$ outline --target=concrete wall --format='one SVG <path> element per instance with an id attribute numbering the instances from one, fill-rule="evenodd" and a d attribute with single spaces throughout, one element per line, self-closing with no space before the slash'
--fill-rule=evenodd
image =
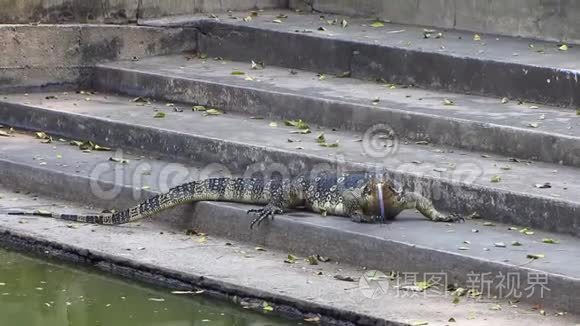
<path id="1" fill-rule="evenodd" d="M 182 15 L 203 12 L 217 12 L 231 10 L 265 9 L 272 8 L 288 8 L 288 0 L 0 0 L 0 23 L 29 23 L 33 22 L 50 23 L 124 23 L 133 22 L 140 18 L 151 18 L 172 15 Z"/>
<path id="2" fill-rule="evenodd" d="M 0 25 L 0 48 L 4 49 L 0 58 L 0 92 L 20 87 L 42 87 L 72 84 L 90 79 L 91 65 L 99 62 L 113 60 L 125 60 L 142 57 L 175 53 L 196 49 L 197 32 L 186 29 L 168 29 L 130 26 L 98 25 L 44 25 L 40 26 L 20 25 Z"/>
<path id="3" fill-rule="evenodd" d="M 419 0 L 290 0 L 290 6 L 294 8 L 311 8 L 323 12 L 372 17 L 376 17 L 398 23 L 423 25 L 459 29 L 477 32 L 527 37 L 555 41 L 564 41 L 572 43 L 580 43 L 580 1 L 569 0 Z"/>
<path id="4" fill-rule="evenodd" d="M 0 0 L 0 23 L 28 23 L 32 22 L 51 23 L 81 22 L 82 23 L 92 22 L 111 23 L 124 23 L 136 20 L 139 0 Z"/>

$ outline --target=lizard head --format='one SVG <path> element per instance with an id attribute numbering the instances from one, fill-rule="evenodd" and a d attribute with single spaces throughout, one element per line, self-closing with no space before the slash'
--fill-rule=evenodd
<path id="1" fill-rule="evenodd" d="M 364 215 L 375 216 L 382 216 L 387 219 L 392 219 L 399 213 L 398 204 L 400 200 L 401 192 L 400 187 L 392 180 L 383 176 L 377 176 L 375 177 L 371 177 L 366 183 L 363 189 L 362 194 L 363 203 L 362 207 Z"/>

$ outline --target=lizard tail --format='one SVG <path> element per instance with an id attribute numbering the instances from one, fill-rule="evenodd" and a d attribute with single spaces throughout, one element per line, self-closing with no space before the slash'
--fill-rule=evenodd
<path id="1" fill-rule="evenodd" d="M 168 192 L 154 196 L 133 207 L 116 212 L 86 215 L 68 214 L 61 214 L 41 211 L 29 212 L 20 211 L 8 212 L 8 215 L 31 216 L 38 216 L 59 219 L 76 222 L 93 224 L 112 225 L 124 224 L 157 214 L 161 211 L 186 203 L 201 201 L 222 201 L 257 204 L 267 204 L 271 197 L 270 193 L 271 183 L 260 179 L 228 178 L 212 178 L 203 180 L 186 183 L 171 188 Z"/>

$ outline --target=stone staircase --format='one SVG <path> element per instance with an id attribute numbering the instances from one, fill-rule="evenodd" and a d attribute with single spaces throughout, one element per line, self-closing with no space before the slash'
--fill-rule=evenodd
<path id="1" fill-rule="evenodd" d="M 575 317 L 580 311 L 580 229 L 579 216 L 580 118 L 577 107 L 580 100 L 580 50 L 572 45 L 461 31 L 436 30 L 331 14 L 276 10 L 252 14 L 246 11 L 212 15 L 203 14 L 138 21 L 145 28 L 166 29 L 195 34 L 196 45 L 185 52 L 97 63 L 78 85 L 55 90 L 4 94 L 0 98 L 0 124 L 24 130 L 42 131 L 54 137 L 54 148 L 28 136 L 0 137 L 0 180 L 3 185 L 104 208 L 125 207 L 178 183 L 209 176 L 281 173 L 289 177 L 316 169 L 386 171 L 405 187 L 430 197 L 439 209 L 474 217 L 463 224 L 431 224 L 414 212 L 404 212 L 396 222 L 386 225 L 359 225 L 342 218 L 301 213 L 285 214 L 251 232 L 245 205 L 200 202 L 194 209 L 180 208 L 163 214 L 159 219 L 172 227 L 200 229 L 209 234 L 308 256 L 319 254 L 347 264 L 380 270 L 426 274 L 445 273 L 448 282 L 473 287 L 473 277 L 485 275 L 492 286 L 481 290 L 485 298 L 518 299 L 525 305 L 534 305 L 539 324 L 554 325 L 565 311 Z M 92 140 L 118 151 L 85 153 L 59 143 L 58 138 Z M 520 290 L 528 293 L 515 298 L 506 294 L 501 275 L 517 276 Z M 310 125 L 309 135 L 285 122 L 300 119 Z M 337 147 L 322 147 L 317 140 L 320 134 Z M 127 165 L 108 160 L 112 157 L 131 157 Z M 398 322 L 403 320 L 381 316 L 379 320 Z M 549 320 L 539 310 L 557 314 Z"/>

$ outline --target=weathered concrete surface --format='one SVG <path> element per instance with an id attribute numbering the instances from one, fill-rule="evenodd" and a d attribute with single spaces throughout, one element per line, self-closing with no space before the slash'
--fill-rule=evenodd
<path id="1" fill-rule="evenodd" d="M 145 18 L 160 17 L 176 15 L 183 15 L 199 13 L 218 13 L 230 10 L 254 10 L 259 9 L 288 8 L 288 0 L 228 0 L 224 1 L 204 0 L 142 0 L 140 7 L 140 13 L 139 18 Z"/>
<path id="2" fill-rule="evenodd" d="M 0 60 L 0 91 L 12 88 L 39 87 L 62 84 L 82 84 L 89 79 L 92 65 L 98 62 L 114 60 L 123 60 L 163 54 L 178 53 L 196 48 L 197 32 L 187 29 L 170 29 L 129 26 L 95 25 L 41 25 L 37 26 L 21 25 L 0 25 L 0 45 L 4 50 Z"/>
<path id="3" fill-rule="evenodd" d="M 424 141 L 474 151 L 482 151 L 526 159 L 531 159 L 580 167 L 580 120 L 574 111 L 552 107 L 538 107 L 513 101 L 503 104 L 501 99 L 471 96 L 396 86 L 386 88 L 384 84 L 330 76 L 321 81 L 313 72 L 300 71 L 290 74 L 287 69 L 269 66 L 262 70 L 252 70 L 249 62 L 229 62 L 192 58 L 188 56 L 165 56 L 145 59 L 138 62 L 118 62 L 99 65 L 96 69 L 94 84 L 96 88 L 111 91 L 121 91 L 130 95 L 145 95 L 156 98 L 214 106 L 227 110 L 272 118 L 300 119 L 328 127 L 360 132 L 364 132 L 380 123 L 388 124 L 400 138 L 415 141 Z M 231 76 L 236 69 L 248 74 L 243 76 Z M 453 106 L 444 105 L 445 98 L 456 102 Z M 188 89 L 185 93 L 174 88 L 176 84 Z M 534 123 L 538 123 L 537 129 L 529 126 Z M 372 103 L 376 97 L 380 101 Z"/>
<path id="4" fill-rule="evenodd" d="M 580 43 L 580 23 L 577 18 L 580 14 L 580 5 L 577 1 L 557 0 L 553 1 L 531 0 L 514 0 L 510 1 L 492 0 L 488 1 L 470 0 L 421 0 L 415 1 L 395 0 L 290 0 L 290 8 L 307 9 L 329 13 L 375 17 L 398 23 L 419 25 L 497 34 L 534 38 L 553 41 L 562 41 L 574 43 Z"/>
<path id="5" fill-rule="evenodd" d="M 220 116 L 205 117 L 199 112 L 191 112 L 190 105 L 181 106 L 184 112 L 175 112 L 163 103 L 143 107 L 131 102 L 131 98 L 108 94 L 86 95 L 56 93 L 57 100 L 44 100 L 46 94 L 26 96 L 24 105 L 4 102 L 0 107 L 0 123 L 26 129 L 42 130 L 58 135 L 74 138 L 91 139 L 118 147 L 137 149 L 175 161 L 215 164 L 225 170 L 241 173 L 249 169 L 274 169 L 283 174 L 294 175 L 318 169 L 385 169 L 408 189 L 415 189 L 433 200 L 440 209 L 467 214 L 478 212 L 481 216 L 503 222 L 569 234 L 580 235 L 578 220 L 580 186 L 573 181 L 577 179 L 577 169 L 543 163 L 509 162 L 505 157 L 489 156 L 437 147 L 402 142 L 393 147 L 379 146 L 378 153 L 372 146 L 366 147 L 360 141 L 361 133 L 337 131 L 321 128 L 314 129 L 312 135 L 295 135 L 279 121 L 276 128 L 271 127 L 269 120 L 257 120 L 231 113 Z M 329 143 L 339 141 L 339 148 L 323 148 L 315 141 L 319 132 L 324 132 Z M 191 87 L 175 83 L 172 87 L 175 102 L 183 94 L 187 95 Z M 164 119 L 154 118 L 155 110 L 167 112 Z M 538 189 L 535 184 L 551 183 L 551 189 Z M 501 182 L 493 183 L 490 179 L 501 176 Z"/>
<path id="6" fill-rule="evenodd" d="M 578 238 L 540 232 L 527 236 L 515 231 L 509 231 L 505 225 L 490 227 L 482 226 L 483 221 L 469 221 L 464 224 L 432 224 L 412 213 L 404 213 L 399 220 L 389 225 L 366 225 L 353 223 L 344 218 L 319 216 L 297 212 L 285 215 L 252 231 L 248 227 L 251 218 L 244 211 L 251 206 L 215 203 L 199 203 L 193 207 L 186 205 L 175 210 L 162 213 L 153 220 L 156 230 L 147 222 L 116 227 L 94 226 L 66 227 L 67 223 L 40 218 L 20 218 L 0 215 L 0 228 L 37 240 L 70 244 L 92 252 L 84 257 L 96 257 L 104 253 L 110 257 L 124 252 L 126 257 L 150 264 L 149 271 L 155 273 L 168 265 L 182 276 L 192 274 L 177 268 L 183 264 L 201 275 L 211 284 L 217 279 L 227 284 L 233 283 L 251 288 L 246 296 L 254 296 L 265 288 L 301 291 L 301 287 L 274 277 L 258 288 L 254 282 L 274 271 L 264 269 L 262 260 L 243 263 L 244 273 L 235 268 L 221 249 L 225 241 L 210 241 L 216 235 L 232 239 L 302 255 L 318 254 L 332 258 L 331 271 L 324 269 L 322 274 L 329 279 L 337 273 L 355 276 L 346 263 L 387 271 L 394 270 L 411 273 L 445 273 L 448 283 L 459 282 L 464 285 L 470 273 L 520 274 L 522 287 L 532 281 L 527 278 L 536 271 L 549 277 L 543 300 L 537 296 L 523 297 L 523 301 L 569 312 L 577 312 L 577 289 L 580 285 L 578 259 Z M 64 143 L 43 144 L 29 136 L 18 134 L 15 138 L 1 138 L 0 172 L 2 183 L 16 185 L 21 194 L 29 191 L 114 208 L 127 207 L 135 202 L 134 189 L 139 189 L 139 195 L 149 196 L 160 189 L 159 184 L 147 183 L 150 189 L 142 190 L 142 183 L 132 184 L 140 165 L 161 166 L 158 161 L 126 155 L 132 162 L 121 164 L 108 161 L 112 153 L 102 152 L 85 153 Z M 384 287 L 390 295 L 378 296 L 377 303 L 369 307 L 361 301 L 347 308 L 357 313 L 395 317 L 418 318 L 432 320 L 431 311 L 448 312 L 446 305 L 452 306 L 450 296 L 442 296 L 443 307 L 427 302 L 418 314 L 409 314 L 409 307 L 405 301 L 397 302 L 400 297 L 418 299 L 417 295 L 407 294 L 393 288 L 393 284 Z M 0 213 L 12 209 L 43 209 L 62 212 L 87 212 L 86 208 L 78 210 L 75 205 L 40 199 L 29 200 L 20 196 L 0 191 Z M 201 244 L 181 235 L 173 235 L 165 230 L 180 231 L 191 227 L 201 232 L 209 232 L 210 242 Z M 188 176 L 173 177 L 154 167 L 148 177 L 172 185 L 183 182 Z M 119 189 L 112 201 L 93 187 L 97 180 L 104 189 Z M 296 277 L 295 281 L 311 288 L 302 292 L 298 298 L 321 298 L 311 295 L 313 284 Z M 342 295 L 331 300 L 335 309 L 342 309 L 345 300 L 351 302 L 352 298 Z M 498 242 L 510 243 L 515 240 L 522 242 L 522 247 L 497 248 L 492 245 Z M 238 256 L 265 257 L 260 252 L 241 248 Z M 530 262 L 524 257 L 530 252 L 546 254 L 544 259 Z M 334 288 L 344 289 L 340 282 L 318 294 L 331 299 Z M 557 238 L 561 243 L 554 245 L 541 243 L 541 238 Z M 286 255 L 276 254 L 275 265 L 281 266 Z M 158 255 L 148 256 L 160 248 L 172 248 L 169 256 L 165 250 Z M 463 306 L 463 316 L 472 314 L 471 308 Z M 487 310 L 492 303 L 486 297 L 483 310 Z M 304 273 L 313 277 L 312 270 L 307 268 Z M 348 285 L 349 294 L 357 288 Z M 294 298 L 294 291 L 284 293 Z M 463 246 L 470 248 L 464 251 L 457 250 Z M 102 172 L 95 176 L 95 167 Z M 205 256 L 192 258 L 188 254 Z M 284 275 L 284 269 L 274 274 Z M 529 315 L 538 317 L 537 311 Z M 173 257 L 180 257 L 178 264 Z M 475 234 L 472 229 L 481 230 Z M 299 261 L 297 269 L 303 266 Z M 163 235 L 157 234 L 161 228 Z M 146 247 L 140 251 L 134 249 Z"/>
<path id="7" fill-rule="evenodd" d="M 232 10 L 246 10 L 284 8 L 288 8 L 288 0 L 222 0 L 218 1 L 206 0 L 0 0 L 0 20 L 0 24 L 55 23 L 104 23 L 125 24 L 137 21 L 138 18 L 147 18 L 199 13 L 217 13 Z"/>
<path id="8" fill-rule="evenodd" d="M 4 24 L 49 23 L 111 23 L 122 24 L 136 21 L 138 9 L 139 0 L 27 0 L 0 0 L 0 5 L 2 9 L 0 12 L 0 23 Z"/>
<path id="9" fill-rule="evenodd" d="M 534 42 L 524 39 L 483 35 L 479 41 L 474 40 L 473 33 L 449 31 L 440 39 L 424 38 L 424 28 L 393 24 L 388 24 L 380 28 L 369 27 L 373 20 L 348 18 L 349 25 L 344 29 L 338 24 L 328 25 L 326 21 L 336 18 L 339 23 L 343 17 L 326 15 L 324 21 L 317 15 L 297 14 L 287 10 L 288 18 L 281 23 L 272 22 L 279 12 L 263 13 L 249 22 L 241 20 L 248 13 L 232 13 L 237 19 L 209 19 L 203 16 L 145 21 L 139 23 L 154 26 L 197 26 L 200 30 L 199 50 L 210 55 L 241 61 L 258 60 L 268 64 L 333 74 L 351 72 L 352 77 L 371 80 L 383 79 L 389 82 L 463 93 L 481 94 L 570 107 L 574 108 L 580 104 L 580 47 L 569 48 L 566 52 L 559 50 L 557 43 Z M 262 44 L 269 44 L 266 51 Z M 321 26 L 327 30 L 320 31 Z"/>

